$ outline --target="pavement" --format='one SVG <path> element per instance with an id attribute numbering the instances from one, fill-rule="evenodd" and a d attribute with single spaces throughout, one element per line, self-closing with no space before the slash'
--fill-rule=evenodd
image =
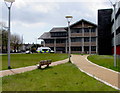
<path id="1" fill-rule="evenodd" d="M 7 70 L 4 70 L 0 71 L 0 77 L 11 75 L 12 75 L 25 72 L 28 71 L 34 70 L 38 68 L 36 67 L 39 65 L 33 65 L 35 66 L 31 66 L 19 68 Z M 69 62 L 68 61 L 68 59 L 63 60 L 54 62 L 53 62 L 48 66 L 53 66 L 65 63 Z M 43 69 L 45 66 L 42 66 Z"/>
<path id="2" fill-rule="evenodd" d="M 120 90 L 120 84 L 119 80 L 120 76 L 120 73 L 113 71 L 103 67 L 101 67 L 88 61 L 87 59 L 88 55 L 82 55 L 84 56 L 80 55 L 72 55 L 71 59 L 72 63 L 76 65 L 82 72 L 84 72 L 90 76 L 91 76 L 96 79 L 112 87 Z"/>

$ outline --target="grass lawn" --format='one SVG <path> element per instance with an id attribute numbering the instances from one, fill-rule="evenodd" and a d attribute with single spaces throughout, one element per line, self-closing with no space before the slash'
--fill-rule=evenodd
<path id="1" fill-rule="evenodd" d="M 56 66 L 47 68 L 42 70 L 38 69 L 32 71 L 19 74 L 10 76 L 6 76 L 2 78 L 2 84 L 3 91 L 116 91 L 116 90 L 98 81 L 82 72 L 74 65 L 70 63 L 66 63 Z"/>
<path id="2" fill-rule="evenodd" d="M 90 55 L 92 56 L 88 56 L 88 60 L 89 60 L 94 63 L 99 65 L 113 70 L 118 71 L 120 72 L 120 61 L 118 58 L 117 61 L 117 65 L 118 66 L 114 67 L 114 57 L 110 55 Z"/>
<path id="3" fill-rule="evenodd" d="M 11 66 L 12 68 L 16 68 L 28 66 L 39 64 L 37 63 L 41 60 L 49 60 L 50 59 L 54 62 L 60 60 L 66 59 L 67 58 L 67 54 L 53 54 L 55 53 L 51 54 L 46 54 L 48 53 L 44 54 L 39 54 L 41 53 L 37 54 L 11 54 Z M 7 55 L 2 55 L 2 67 L 3 71 L 5 69 L 7 69 L 8 62 L 7 61 Z"/>

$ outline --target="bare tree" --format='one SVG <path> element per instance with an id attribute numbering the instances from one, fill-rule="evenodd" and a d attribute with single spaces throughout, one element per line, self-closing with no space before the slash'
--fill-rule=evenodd
<path id="1" fill-rule="evenodd" d="M 7 52 L 7 48 L 8 34 L 6 28 L 7 28 L 6 25 L 6 23 L 4 22 L 0 22 L 0 52 L 3 52 L 1 51 L 6 52 Z"/>
<path id="2" fill-rule="evenodd" d="M 6 52 L 7 52 L 7 48 L 8 38 L 8 31 L 6 30 L 8 30 L 6 26 L 6 23 L 4 22 L 0 22 L 0 52 Z M 15 50 L 19 50 L 22 44 L 22 40 L 18 34 L 12 34 L 11 37 L 11 49 Z M 3 51 L 1 51 L 1 50 L 2 50 Z"/>
<path id="3" fill-rule="evenodd" d="M 22 40 L 19 35 L 15 34 L 11 35 L 11 48 L 14 50 L 20 50 L 20 49 L 22 45 Z"/>

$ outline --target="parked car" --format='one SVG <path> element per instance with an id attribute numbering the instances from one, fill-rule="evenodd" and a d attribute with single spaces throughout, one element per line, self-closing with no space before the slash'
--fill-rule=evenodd
<path id="1" fill-rule="evenodd" d="M 53 53 L 55 52 L 48 47 L 38 47 L 38 49 L 36 51 L 39 53 Z"/>

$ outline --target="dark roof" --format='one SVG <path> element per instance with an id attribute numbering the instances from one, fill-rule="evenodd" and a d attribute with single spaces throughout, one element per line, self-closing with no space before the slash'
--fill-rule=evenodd
<path id="1" fill-rule="evenodd" d="M 51 37 L 50 32 L 46 32 L 42 34 L 38 39 L 48 39 L 46 38 L 50 39 Z"/>
<path id="2" fill-rule="evenodd" d="M 55 27 L 51 29 L 50 32 L 46 32 L 37 39 L 51 39 L 55 37 L 51 37 L 50 33 L 53 32 L 66 32 L 68 27 Z M 72 27 L 79 23 L 85 22 L 94 26 L 97 27 L 97 25 L 93 23 L 83 19 L 81 19 L 81 20 L 69 26 Z M 60 37 L 59 36 L 59 38 L 60 38 Z"/>
<path id="3" fill-rule="evenodd" d="M 66 32 L 65 27 L 55 27 L 51 29 L 50 32 Z"/>
<path id="4" fill-rule="evenodd" d="M 80 19 L 82 20 L 78 21 L 75 23 L 69 26 L 72 27 L 77 24 L 83 22 L 85 22 L 89 24 L 93 25 L 97 27 L 97 25 L 91 22 L 84 19 Z"/>

